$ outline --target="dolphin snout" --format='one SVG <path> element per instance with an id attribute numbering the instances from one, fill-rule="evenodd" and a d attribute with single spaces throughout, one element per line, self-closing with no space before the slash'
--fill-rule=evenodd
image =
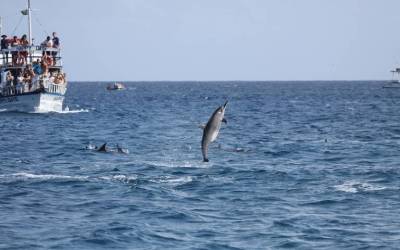
<path id="1" fill-rule="evenodd" d="M 228 100 L 227 100 L 224 105 L 223 107 L 225 108 L 228 102 Z"/>

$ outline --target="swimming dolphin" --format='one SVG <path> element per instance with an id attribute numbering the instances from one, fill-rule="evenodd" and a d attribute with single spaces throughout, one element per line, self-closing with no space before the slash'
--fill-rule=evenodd
<path id="1" fill-rule="evenodd" d="M 101 147 L 95 149 L 99 152 L 107 152 L 106 145 L 108 143 L 104 143 Z"/>
<path id="2" fill-rule="evenodd" d="M 120 153 L 124 154 L 128 154 L 130 152 L 128 150 L 121 147 L 119 146 L 121 145 L 117 144 L 117 152 Z"/>
<path id="3" fill-rule="evenodd" d="M 214 141 L 217 137 L 218 136 L 221 125 L 222 122 L 227 123 L 227 122 L 224 117 L 225 110 L 228 102 L 227 100 L 224 105 L 217 108 L 212 115 L 205 126 L 203 132 L 202 140 L 201 144 L 203 159 L 204 163 L 209 161 L 207 156 L 209 144 Z"/>

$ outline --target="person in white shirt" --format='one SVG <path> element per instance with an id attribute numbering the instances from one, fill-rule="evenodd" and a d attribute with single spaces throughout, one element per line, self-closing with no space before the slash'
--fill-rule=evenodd
<path id="1" fill-rule="evenodd" d="M 47 36 L 46 40 L 43 41 L 42 44 L 41 44 L 44 49 L 51 48 L 53 47 L 53 41 L 50 36 Z M 51 54 L 50 51 L 46 51 L 46 54 L 49 55 Z"/>

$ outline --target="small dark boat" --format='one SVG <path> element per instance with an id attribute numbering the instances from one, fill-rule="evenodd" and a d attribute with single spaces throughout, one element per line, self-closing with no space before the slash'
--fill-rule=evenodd
<path id="1" fill-rule="evenodd" d="M 118 83 L 114 82 L 116 83 L 110 84 L 107 86 L 107 90 L 121 90 L 125 89 L 125 87 L 122 83 Z"/>

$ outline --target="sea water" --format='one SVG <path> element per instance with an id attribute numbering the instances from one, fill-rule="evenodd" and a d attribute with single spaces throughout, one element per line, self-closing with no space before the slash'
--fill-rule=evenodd
<path id="1" fill-rule="evenodd" d="M 124 91 L 106 91 L 107 83 L 74 82 L 69 85 L 65 104 L 69 108 L 60 113 L 35 114 L 0 112 L 0 249 L 7 249 L 316 249 L 398 249 L 400 240 L 400 89 L 383 89 L 380 82 L 144 82 L 127 83 Z M 201 150 L 202 124 L 206 123 L 213 111 L 229 99 L 225 117 L 229 123 L 223 124 L 219 136 L 209 149 L 209 163 L 202 162 Z M 94 149 L 106 142 L 111 152 L 102 154 Z M 116 152 L 117 144 L 128 151 L 124 154 Z"/>

